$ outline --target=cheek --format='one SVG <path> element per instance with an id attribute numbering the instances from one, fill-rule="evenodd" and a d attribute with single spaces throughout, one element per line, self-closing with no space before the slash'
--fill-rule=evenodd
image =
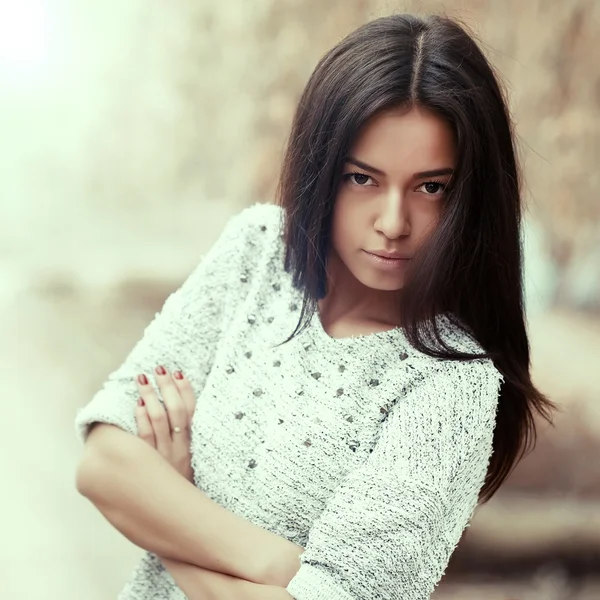
<path id="1" fill-rule="evenodd" d="M 421 240 L 427 237 L 438 225 L 441 215 L 441 203 L 433 203 L 432 203 L 421 206 L 413 213 L 412 232 L 415 238 Z"/>

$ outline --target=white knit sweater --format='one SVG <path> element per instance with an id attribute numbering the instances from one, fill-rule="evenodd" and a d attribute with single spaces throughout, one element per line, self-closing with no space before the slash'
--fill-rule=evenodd
<path id="1" fill-rule="evenodd" d="M 309 328 L 284 346 L 272 348 L 290 335 L 298 320 L 302 297 L 283 268 L 282 209 L 275 205 L 255 204 L 232 216 L 217 241 L 179 290 L 171 295 L 130 354 L 76 418 L 76 428 L 82 441 L 93 421 L 112 423 L 136 435 L 134 409 L 138 396 L 134 377 L 143 372 L 154 382 L 153 369 L 158 364 L 181 369 L 194 387 L 198 401 L 191 434 L 196 485 L 215 501 L 248 520 L 305 547 L 300 568 L 286 590 L 296 600 L 424 600 L 430 597 L 475 509 L 491 455 L 501 376 L 489 360 L 458 362 L 433 359 L 411 348 L 400 329 L 346 338 L 332 338 L 324 331 L 317 311 Z M 180 600 L 186 597 L 154 555 L 147 553 L 119 597 L 123 600 Z M 482 350 L 473 340 L 458 331 L 446 317 L 439 317 L 442 331 L 453 346 L 470 351 Z"/>

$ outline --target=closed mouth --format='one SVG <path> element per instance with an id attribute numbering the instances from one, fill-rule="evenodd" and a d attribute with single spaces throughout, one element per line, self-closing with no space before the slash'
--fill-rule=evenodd
<path id="1" fill-rule="evenodd" d="M 393 260 L 410 260 L 410 257 L 397 255 L 390 255 L 380 254 L 372 252 L 366 251 L 368 253 L 374 256 L 376 256 L 384 259 Z"/>

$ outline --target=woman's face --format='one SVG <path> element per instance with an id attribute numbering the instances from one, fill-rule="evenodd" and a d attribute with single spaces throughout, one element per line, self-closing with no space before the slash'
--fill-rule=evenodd
<path id="1" fill-rule="evenodd" d="M 456 159 L 455 139 L 450 125 L 435 114 L 424 108 L 413 108 L 408 111 L 395 110 L 379 114 L 361 130 L 345 162 L 333 212 L 331 253 L 327 271 L 336 289 L 349 290 L 358 305 L 366 306 L 382 296 L 382 292 L 394 292 L 402 288 L 410 258 L 438 223 L 444 200 L 444 189 L 452 175 Z M 381 251 L 397 252 L 406 259 L 391 269 L 383 269 L 368 253 Z"/>

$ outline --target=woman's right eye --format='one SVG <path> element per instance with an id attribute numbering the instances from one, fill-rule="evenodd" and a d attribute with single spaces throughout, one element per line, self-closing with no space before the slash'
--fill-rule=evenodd
<path id="1" fill-rule="evenodd" d="M 353 172 L 344 175 L 344 179 L 351 182 L 352 184 L 357 185 L 362 187 L 366 187 L 365 183 L 372 178 L 363 173 L 357 172 Z"/>

